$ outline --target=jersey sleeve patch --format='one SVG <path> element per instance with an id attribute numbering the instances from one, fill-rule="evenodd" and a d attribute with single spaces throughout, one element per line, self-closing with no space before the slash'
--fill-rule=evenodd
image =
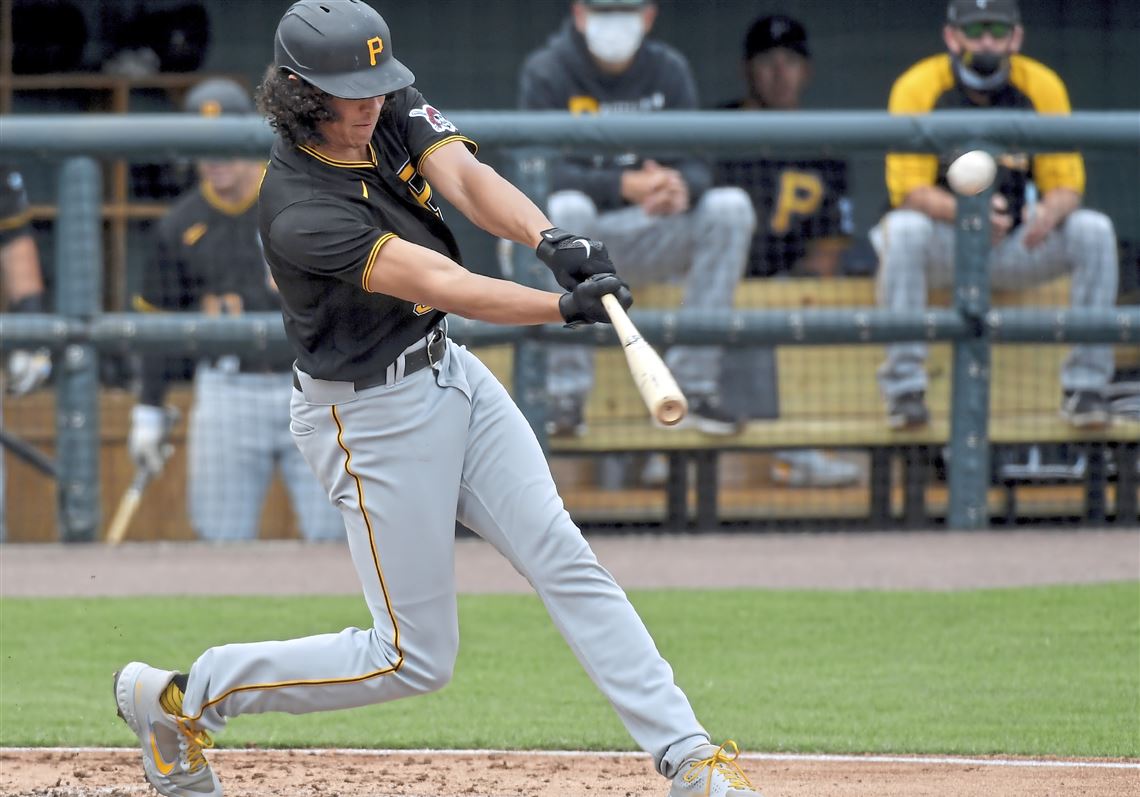
<path id="1" fill-rule="evenodd" d="M 438 133 L 457 133 L 458 129 L 437 109 L 428 103 L 425 103 L 418 107 L 411 109 L 408 114 L 410 118 L 424 118 L 434 131 Z"/>

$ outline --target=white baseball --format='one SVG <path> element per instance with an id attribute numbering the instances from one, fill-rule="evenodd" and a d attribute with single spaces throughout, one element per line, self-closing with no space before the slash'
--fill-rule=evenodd
<path id="1" fill-rule="evenodd" d="M 982 150 L 972 150 L 962 155 L 952 162 L 948 168 L 946 176 L 949 184 L 954 191 L 962 195 L 977 195 L 990 186 L 996 174 L 996 163 L 990 154 Z"/>

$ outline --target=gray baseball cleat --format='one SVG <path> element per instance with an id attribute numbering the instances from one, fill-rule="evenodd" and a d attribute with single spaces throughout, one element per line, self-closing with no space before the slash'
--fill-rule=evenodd
<path id="1" fill-rule="evenodd" d="M 181 715 L 181 692 L 172 683 L 175 672 L 158 669 L 140 662 L 131 662 L 114 675 L 114 689 L 118 713 L 139 739 L 146 779 L 163 797 L 222 797 L 222 786 L 203 755 L 203 749 L 214 746 L 210 736 Z"/>
<path id="2" fill-rule="evenodd" d="M 751 783 L 736 762 L 739 750 L 735 742 L 730 740 L 718 747 L 711 744 L 700 745 L 690 752 L 673 778 L 669 797 L 764 797 Z M 725 751 L 731 750 L 731 755 Z"/>

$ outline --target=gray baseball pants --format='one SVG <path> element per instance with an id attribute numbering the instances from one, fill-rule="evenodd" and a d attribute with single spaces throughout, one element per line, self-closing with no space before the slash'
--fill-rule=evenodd
<path id="1" fill-rule="evenodd" d="M 993 248 L 988 262 L 992 286 L 1004 290 L 1021 289 L 1071 273 L 1071 306 L 1077 308 L 1111 308 L 1116 304 L 1119 269 L 1115 233 L 1111 220 L 1102 213 L 1081 208 L 1072 213 L 1032 251 L 1023 246 L 1024 224 Z M 926 308 L 928 289 L 954 286 L 954 228 L 950 223 L 935 221 L 923 213 L 906 209 L 890 211 L 870 233 L 879 253 L 878 306 L 896 310 L 912 310 Z M 881 391 L 888 398 L 927 389 L 927 377 L 924 367 L 927 351 L 925 343 L 909 342 L 889 345 L 886 360 L 877 373 Z M 1102 391 L 1113 375 L 1113 351 L 1110 345 L 1075 345 L 1064 362 L 1061 374 L 1062 390 L 1080 390 Z"/>
<path id="2" fill-rule="evenodd" d="M 690 212 L 669 216 L 648 215 L 638 205 L 600 214 L 590 197 L 580 191 L 558 191 L 548 198 L 548 216 L 554 225 L 604 242 L 620 276 L 633 287 L 657 281 L 680 281 L 684 284 L 683 307 L 719 312 L 733 307 L 735 289 L 744 274 L 756 217 L 750 198 L 742 189 L 722 186 L 705 192 Z M 713 346 L 673 346 L 665 359 L 683 391 L 690 396 L 710 396 L 718 390 L 722 348 Z M 548 347 L 548 390 L 553 396 L 583 399 L 593 385 L 593 346 L 558 345 Z M 561 290 L 549 271 L 548 289 Z"/>
<path id="3" fill-rule="evenodd" d="M 352 383 L 316 380 L 298 372 L 303 391 L 293 390 L 291 434 L 344 518 L 350 551 L 374 626 L 290 640 L 226 645 L 209 649 L 191 667 L 183 710 L 209 730 L 219 730 L 231 716 L 272 711 L 301 713 L 357 707 L 439 690 L 451 679 L 459 643 L 454 568 L 454 539 L 456 518 L 496 547 L 533 586 L 550 616 L 591 679 L 606 696 L 637 743 L 653 755 L 660 773 L 671 778 L 688 752 L 708 738 L 627 596 L 601 565 L 564 508 L 541 449 L 527 421 L 494 375 L 467 349 L 449 344 L 439 364 L 404 376 L 402 356 L 395 365 L 396 382 L 356 391 Z M 510 690 L 510 672 L 504 672 L 502 687 Z"/>

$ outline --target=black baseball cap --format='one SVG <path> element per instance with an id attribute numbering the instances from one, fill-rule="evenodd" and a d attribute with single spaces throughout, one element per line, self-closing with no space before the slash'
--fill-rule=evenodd
<path id="1" fill-rule="evenodd" d="M 806 58 L 810 58 L 806 30 L 799 21 L 782 14 L 774 14 L 757 19 L 748 30 L 744 44 L 744 55 L 745 61 L 774 48 L 785 48 L 796 52 Z"/>
<path id="2" fill-rule="evenodd" d="M 235 81 L 223 78 L 213 78 L 200 82 L 189 91 L 183 102 L 183 111 L 200 114 L 206 116 L 218 116 L 224 114 L 245 114 L 254 112 L 254 106 L 248 92 Z"/>
<path id="3" fill-rule="evenodd" d="M 976 22 L 1001 22 L 1013 25 L 1020 24 L 1020 14 L 1017 0 L 950 0 L 947 9 L 946 23 L 957 27 Z"/>

